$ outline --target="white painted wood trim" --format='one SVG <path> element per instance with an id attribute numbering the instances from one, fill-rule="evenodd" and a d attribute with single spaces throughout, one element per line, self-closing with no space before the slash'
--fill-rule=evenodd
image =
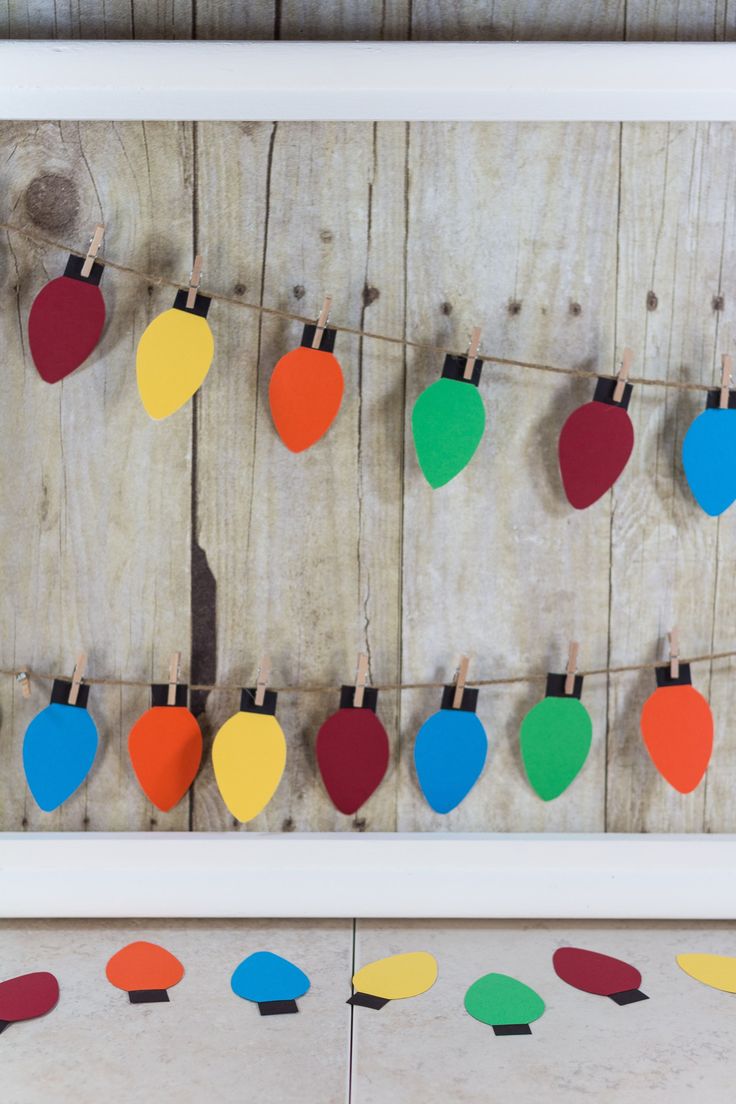
<path id="1" fill-rule="evenodd" d="M 396 834 L 117 833 L 7 833 L 0 835 L 0 915 L 4 917 L 355 917 L 662 919 L 736 919 L 736 836 Z"/>
<path id="2" fill-rule="evenodd" d="M 589 43 L 177 42 L 58 41 L 5 41 L 0 43 L 0 113 L 5 119 L 352 120 L 736 120 L 736 43 Z"/>

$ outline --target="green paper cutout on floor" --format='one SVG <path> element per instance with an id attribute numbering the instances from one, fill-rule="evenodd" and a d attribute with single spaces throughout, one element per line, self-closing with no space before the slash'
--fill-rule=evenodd
<path id="1" fill-rule="evenodd" d="M 531 1034 L 530 1023 L 542 1016 L 545 1010 L 545 1003 L 536 991 L 514 978 L 501 973 L 490 973 L 476 980 L 466 992 L 464 1002 L 465 1009 L 472 1017 L 492 1027 L 497 1035 Z"/>

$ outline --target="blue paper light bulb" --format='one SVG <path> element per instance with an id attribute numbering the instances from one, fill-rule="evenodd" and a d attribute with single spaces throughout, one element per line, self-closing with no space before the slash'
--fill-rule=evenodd
<path id="1" fill-rule="evenodd" d="M 485 765 L 488 743 L 486 732 L 475 711 L 478 693 L 477 689 L 462 689 L 460 707 L 453 707 L 457 686 L 447 686 L 443 693 L 441 708 L 424 722 L 416 737 L 414 751 L 415 766 L 420 787 L 429 805 L 438 813 L 448 813 L 460 804 L 476 783 Z"/>
<path id="2" fill-rule="evenodd" d="M 707 407 L 691 424 L 683 442 L 682 455 L 685 474 L 692 493 L 700 506 L 709 516 L 720 516 L 736 499 L 736 404 L 736 394 L 729 392 L 730 358 L 724 357 L 723 383 L 722 389 L 708 392 Z"/>
<path id="3" fill-rule="evenodd" d="M 50 702 L 31 722 L 25 734 L 23 748 L 23 764 L 28 785 L 35 800 L 43 811 L 50 812 L 57 808 L 78 789 L 87 776 L 94 762 L 98 745 L 98 731 L 86 708 L 89 686 L 79 685 L 75 703 L 70 705 L 69 698 L 73 683 L 55 679 Z"/>
<path id="4" fill-rule="evenodd" d="M 304 972 L 288 960 L 270 951 L 260 951 L 252 954 L 242 961 L 235 970 L 231 979 L 232 990 L 238 996 L 258 1004 L 261 1015 L 296 1013 L 298 1008 L 295 1000 L 305 994 L 310 986 L 310 980 Z"/>

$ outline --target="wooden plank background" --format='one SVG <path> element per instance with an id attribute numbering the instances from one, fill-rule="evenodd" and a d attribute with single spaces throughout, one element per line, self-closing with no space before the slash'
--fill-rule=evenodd
<path id="1" fill-rule="evenodd" d="M 370 339 L 337 336 L 348 388 L 339 419 L 322 445 L 296 458 L 276 440 L 267 409 L 267 384 L 274 362 L 299 338 L 300 326 L 217 303 L 211 309 L 217 360 L 194 402 L 164 424 L 152 424 L 140 407 L 134 377 L 135 347 L 148 320 L 171 304 L 171 289 L 108 270 L 103 281 L 110 319 L 90 364 L 55 388 L 39 381 L 28 355 L 25 319 L 37 289 L 63 269 L 64 254 L 10 233 L 0 248 L 0 319 L 5 381 L 0 427 L 3 592 L 0 666 L 68 671 L 80 645 L 90 650 L 90 675 L 160 680 L 172 649 L 183 649 L 192 682 L 251 683 L 259 653 L 269 647 L 277 683 L 339 684 L 350 679 L 358 649 L 369 652 L 373 681 L 424 681 L 447 677 L 454 652 L 470 649 L 477 678 L 560 668 L 571 635 L 581 639 L 583 667 L 651 661 L 663 655 L 663 636 L 676 618 L 687 654 L 734 647 L 734 516 L 708 520 L 691 502 L 679 462 L 682 437 L 703 396 L 638 388 L 631 406 L 638 442 L 624 478 L 612 493 L 583 515 L 566 507 L 556 469 L 556 438 L 566 414 L 590 395 L 590 384 L 513 368 L 483 369 L 489 428 L 471 468 L 448 487 L 432 493 L 418 472 L 409 430 L 411 403 L 442 367 L 439 358 Z M 173 279 L 186 279 L 195 249 L 205 253 L 207 290 L 313 315 L 329 289 L 335 322 L 463 349 L 471 325 L 483 324 L 485 352 L 611 372 L 624 343 L 636 349 L 636 373 L 715 382 L 721 350 L 732 350 L 736 128 L 723 124 L 130 124 L 0 123 L 1 218 L 79 248 L 98 218 L 107 224 L 107 257 Z M 391 773 L 355 819 L 337 814 L 325 796 L 314 765 L 313 737 L 338 694 L 282 694 L 279 713 L 289 741 L 288 776 L 254 829 L 732 831 L 736 761 L 731 664 L 696 667 L 696 682 L 714 703 L 718 742 L 708 781 L 687 799 L 672 792 L 649 763 L 638 733 L 638 712 L 652 685 L 651 673 L 588 679 L 584 695 L 596 725 L 593 750 L 581 778 L 554 804 L 540 803 L 525 782 L 518 752 L 518 724 L 541 690 L 538 684 L 482 691 L 480 711 L 491 738 L 490 766 L 467 801 L 445 819 L 430 813 L 417 788 L 412 769 L 412 736 L 438 700 L 434 690 L 381 695 L 380 711 L 392 738 Z M 723 0 L 577 3 L 373 2 L 283 2 L 9 0 L 0 20 L 5 37 L 730 39 L 736 37 L 736 15 Z M 146 690 L 95 687 L 90 698 L 103 746 L 89 781 L 57 814 L 41 814 L 25 790 L 19 758 L 24 729 L 49 692 L 39 683 L 26 703 L 6 676 L 0 686 L 0 827 L 4 829 L 226 829 L 235 827 L 217 793 L 208 758 L 189 798 L 167 816 L 154 810 L 138 791 L 126 756 L 127 729 L 148 702 Z M 215 693 L 195 698 L 207 742 L 237 705 L 236 694 Z"/>

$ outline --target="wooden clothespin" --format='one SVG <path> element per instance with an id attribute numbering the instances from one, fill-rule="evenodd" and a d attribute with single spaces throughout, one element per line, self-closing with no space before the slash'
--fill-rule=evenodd
<path id="1" fill-rule="evenodd" d="M 576 675 L 579 650 L 579 643 L 576 641 L 571 641 L 569 645 L 568 657 L 564 690 L 565 695 L 573 695 L 575 688 L 575 679 Z"/>
<path id="2" fill-rule="evenodd" d="M 327 324 L 331 307 L 332 300 L 332 296 L 328 294 L 325 296 L 322 308 L 318 317 L 312 344 L 312 349 L 319 349 L 321 344 L 323 334 Z"/>
<path id="3" fill-rule="evenodd" d="M 80 688 L 87 662 L 87 655 L 81 652 L 77 657 L 72 677 L 71 687 L 68 698 L 68 704 L 74 706 L 77 702 Z"/>
<path id="4" fill-rule="evenodd" d="M 729 405 L 729 395 L 732 379 L 732 357 L 727 354 L 722 354 L 722 369 L 719 405 L 719 409 L 728 409 Z"/>
<path id="5" fill-rule="evenodd" d="M 271 670 L 271 662 L 269 656 L 265 656 L 260 659 L 257 675 L 256 684 L 256 691 L 254 703 L 257 707 L 262 707 L 264 703 L 268 682 Z"/>
<path id="6" fill-rule="evenodd" d="M 630 372 L 631 365 L 633 361 L 633 352 L 631 348 L 626 347 L 623 351 L 623 357 L 613 394 L 613 401 L 617 403 L 621 402 L 624 396 L 626 386 Z"/>
<path id="7" fill-rule="evenodd" d="M 361 652 L 358 656 L 355 681 L 355 690 L 353 698 L 353 706 L 356 708 L 362 708 L 366 686 L 368 670 L 368 656 Z"/>
<path id="8" fill-rule="evenodd" d="M 85 278 L 89 277 L 101 245 L 105 229 L 103 224 L 97 224 L 95 228 L 83 266 L 82 266 L 80 275 Z"/>
<path id="9" fill-rule="evenodd" d="M 668 635 L 669 640 L 670 660 L 670 679 L 677 680 L 679 676 L 680 642 L 679 637 L 679 628 L 675 625 Z"/>
<path id="10" fill-rule="evenodd" d="M 190 310 L 194 308 L 198 291 L 200 286 L 201 280 L 203 259 L 202 255 L 197 254 L 194 259 L 189 285 L 188 293 L 186 303 L 186 309 Z"/>
<path id="11" fill-rule="evenodd" d="M 463 376 L 464 380 L 470 380 L 472 377 L 476 359 L 479 351 L 482 331 L 480 327 L 474 327 L 471 334 Z"/>
<path id="12" fill-rule="evenodd" d="M 27 671 L 18 671 L 15 677 L 16 683 L 20 686 L 23 698 L 27 699 L 30 698 L 31 689 L 30 682 L 30 678 Z"/>
<path id="13" fill-rule="evenodd" d="M 167 701 L 167 706 L 174 706 L 176 702 L 177 686 L 179 681 L 181 664 L 181 651 L 173 652 L 170 660 Z"/>
<path id="14" fill-rule="evenodd" d="M 470 659 L 468 655 L 461 655 L 459 658 L 454 678 L 454 684 L 455 688 L 452 705 L 452 709 L 460 709 L 462 705 Z"/>

